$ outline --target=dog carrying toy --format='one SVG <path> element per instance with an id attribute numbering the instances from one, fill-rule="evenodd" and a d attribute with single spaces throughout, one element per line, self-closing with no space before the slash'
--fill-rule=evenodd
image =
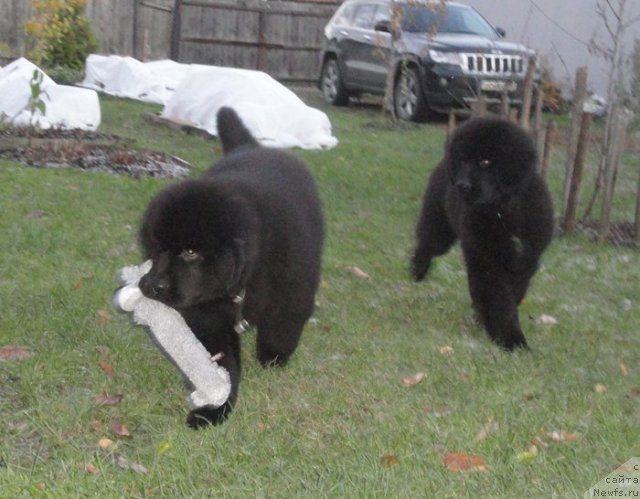
<path id="1" fill-rule="evenodd" d="M 151 268 L 151 261 L 149 260 L 138 266 L 133 265 L 121 269 L 117 277 L 123 286 L 116 291 L 113 298 L 114 306 L 119 310 L 130 314 L 134 323 L 145 327 L 152 338 L 165 354 L 185 377 L 195 390 L 187 398 L 190 407 L 194 409 L 206 406 L 221 407 L 227 400 L 231 391 L 230 373 L 216 362 L 221 354 L 212 357 L 190 329 L 178 311 L 143 295 L 138 286 L 140 280 Z"/>

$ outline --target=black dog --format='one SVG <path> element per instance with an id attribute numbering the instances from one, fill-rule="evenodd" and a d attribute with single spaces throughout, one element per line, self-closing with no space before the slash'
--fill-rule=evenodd
<path id="1" fill-rule="evenodd" d="M 453 134 L 447 145 L 444 158 L 431 175 L 425 192 L 419 221 L 416 228 L 417 243 L 412 262 L 412 273 L 415 280 L 422 280 L 429 269 L 432 259 L 447 252 L 456 240 L 460 239 L 468 276 L 469 288 L 472 301 L 491 339 L 506 350 L 527 346 L 518 318 L 518 307 L 538 266 L 539 258 L 552 239 L 553 231 L 553 210 L 549 192 L 541 176 L 536 172 L 537 156 L 535 145 L 528 133 L 516 125 L 497 118 L 473 118 L 461 125 Z"/>
<path id="2" fill-rule="evenodd" d="M 260 147 L 231 108 L 222 108 L 217 117 L 217 125 L 225 156 L 199 179 L 183 181 L 159 193 L 151 202 L 142 220 L 140 235 L 144 256 L 153 260 L 152 270 L 139 282 L 143 294 L 177 309 L 196 336 L 211 354 L 223 353 L 219 363 L 230 372 L 232 388 L 229 400 L 220 408 L 206 407 L 189 412 L 187 423 L 192 427 L 221 423 L 228 416 L 237 398 L 240 375 L 240 332 L 249 324 L 257 327 L 257 357 L 262 365 L 284 365 L 296 348 L 304 326 L 313 312 L 315 295 L 319 284 L 324 227 L 321 205 L 313 178 L 302 161 L 283 151 Z"/>

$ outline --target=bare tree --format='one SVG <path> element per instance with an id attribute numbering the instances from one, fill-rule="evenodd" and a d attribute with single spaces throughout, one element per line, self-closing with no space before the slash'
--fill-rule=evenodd
<path id="1" fill-rule="evenodd" d="M 609 63 L 609 80 L 607 90 L 607 108 L 601 157 L 599 164 L 594 193 L 586 211 L 585 218 L 589 217 L 592 209 L 602 191 L 607 193 L 606 197 L 610 202 L 615 184 L 617 166 L 620 156 L 616 150 L 619 143 L 620 123 L 619 119 L 620 105 L 626 92 L 625 85 L 627 74 L 628 65 L 624 65 L 628 60 L 623 41 L 627 31 L 640 21 L 640 15 L 629 13 L 628 8 L 633 8 L 635 0 L 596 0 L 596 13 L 604 29 L 605 40 L 600 40 L 594 35 L 590 43 L 590 52 L 603 58 Z M 602 219 L 605 223 L 600 226 L 599 240 L 605 239 L 608 228 L 608 215 L 610 211 L 610 206 L 602 206 Z"/>

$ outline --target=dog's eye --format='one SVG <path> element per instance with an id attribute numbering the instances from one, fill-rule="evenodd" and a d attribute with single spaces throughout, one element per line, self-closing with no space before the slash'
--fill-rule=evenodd
<path id="1" fill-rule="evenodd" d="M 480 160 L 478 164 L 482 169 L 487 168 L 491 166 L 492 164 L 491 160 L 485 159 L 481 160 Z"/>
<path id="2" fill-rule="evenodd" d="M 180 254 L 180 256 L 183 260 L 188 261 L 192 261 L 198 258 L 198 256 L 199 256 L 197 252 L 191 249 L 184 249 Z"/>

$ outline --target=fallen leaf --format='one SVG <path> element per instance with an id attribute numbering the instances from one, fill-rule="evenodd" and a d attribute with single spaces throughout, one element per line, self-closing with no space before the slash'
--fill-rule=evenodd
<path id="1" fill-rule="evenodd" d="M 440 354 L 444 355 L 448 355 L 454 353 L 454 349 L 450 346 L 448 345 L 446 345 L 439 348 L 439 350 Z"/>
<path id="2" fill-rule="evenodd" d="M 594 391 L 599 394 L 604 394 L 607 390 L 606 386 L 605 385 L 601 383 L 596 383 L 598 384 L 594 385 Z"/>
<path id="3" fill-rule="evenodd" d="M 365 272 L 358 267 L 356 266 L 349 266 L 344 269 L 346 270 L 353 275 L 358 278 L 365 279 L 371 279 L 370 275 Z"/>
<path id="4" fill-rule="evenodd" d="M 35 485 L 35 488 L 40 491 L 45 491 L 46 489 L 46 485 L 44 482 L 40 482 Z"/>
<path id="5" fill-rule="evenodd" d="M 538 324 L 545 325 L 556 325 L 560 322 L 554 317 L 546 314 L 542 314 L 536 319 L 536 323 Z"/>
<path id="6" fill-rule="evenodd" d="M 26 215 L 27 220 L 28 219 L 39 219 L 45 216 L 47 214 L 44 212 L 39 210 L 35 210 L 30 212 Z"/>
<path id="7" fill-rule="evenodd" d="M 329 282 L 323 279 L 320 283 L 320 289 L 327 289 L 330 287 Z"/>
<path id="8" fill-rule="evenodd" d="M 544 449 L 548 448 L 549 444 L 548 444 L 543 440 L 539 437 L 537 436 L 531 440 L 531 444 L 539 448 Z"/>
<path id="9" fill-rule="evenodd" d="M 104 392 L 103 392 L 95 396 L 95 402 L 96 406 L 114 406 L 120 403 L 123 398 L 123 394 L 114 394 L 110 395 Z"/>
<path id="10" fill-rule="evenodd" d="M 0 348 L 0 360 L 24 360 L 28 358 L 32 355 L 29 351 L 22 347 L 18 346 L 4 346 Z"/>
<path id="11" fill-rule="evenodd" d="M 381 463 L 383 467 L 388 468 L 389 468 L 398 464 L 399 464 L 399 460 L 396 455 L 389 454 L 387 454 L 381 457 Z"/>
<path id="12" fill-rule="evenodd" d="M 100 470 L 94 465 L 90 463 L 87 463 L 85 466 L 85 471 L 92 475 L 98 475 L 100 474 Z"/>
<path id="13" fill-rule="evenodd" d="M 538 454 L 538 450 L 537 446 L 533 445 L 529 445 L 526 451 L 518 453 L 516 457 L 519 462 L 525 463 L 529 463 L 535 460 Z"/>
<path id="14" fill-rule="evenodd" d="M 109 378 L 114 378 L 115 372 L 113 367 L 108 363 L 103 361 L 98 361 L 98 365 L 102 371 L 103 370 L 105 373 Z"/>
<path id="15" fill-rule="evenodd" d="M 577 441 L 581 435 L 579 433 L 575 432 L 572 433 L 563 431 L 553 431 L 546 433 L 549 438 L 556 442 L 566 442 Z"/>
<path id="16" fill-rule="evenodd" d="M 109 354 L 110 351 L 108 347 L 107 346 L 99 345 L 95 347 L 95 349 L 96 353 L 101 356 L 105 356 Z"/>
<path id="17" fill-rule="evenodd" d="M 114 417 L 111 421 L 111 429 L 117 436 L 131 438 L 132 436 L 127 427 L 121 423 L 120 418 Z"/>
<path id="18" fill-rule="evenodd" d="M 115 446 L 115 444 L 111 439 L 107 438 L 101 438 L 98 442 L 98 446 L 103 449 L 108 449 Z"/>
<path id="19" fill-rule="evenodd" d="M 131 463 L 130 469 L 137 473 L 142 474 L 148 474 L 148 469 L 144 466 L 141 464 L 137 463 L 133 463 L 132 465 Z"/>
<path id="20" fill-rule="evenodd" d="M 97 311 L 97 324 L 101 325 L 105 325 L 111 322 L 111 315 L 107 310 L 101 309 Z"/>
<path id="21" fill-rule="evenodd" d="M 424 377 L 424 373 L 420 372 L 419 372 L 415 374 L 415 375 L 403 378 L 403 383 L 407 386 L 414 386 L 418 384 Z"/>
<path id="22" fill-rule="evenodd" d="M 625 360 L 621 360 L 619 364 L 620 371 L 622 376 L 624 377 L 628 376 L 629 370 L 628 366 L 627 365 L 624 361 Z"/>
<path id="23" fill-rule="evenodd" d="M 484 472 L 487 471 L 485 460 L 480 456 L 463 453 L 447 453 L 443 458 L 444 463 L 450 471 L 455 473 L 467 470 Z"/>
<path id="24" fill-rule="evenodd" d="M 88 424 L 92 429 L 97 430 L 101 430 L 103 427 L 104 426 L 102 422 L 98 420 L 91 420 Z"/>
<path id="25" fill-rule="evenodd" d="M 171 448 L 171 443 L 164 441 L 166 442 L 161 442 L 157 447 L 156 452 L 159 454 L 161 454 L 167 451 Z"/>
<path id="26" fill-rule="evenodd" d="M 640 388 L 634 388 L 630 390 L 626 397 L 629 398 L 635 398 L 640 396 Z"/>
<path id="27" fill-rule="evenodd" d="M 535 399 L 538 396 L 534 393 L 530 392 L 524 392 L 522 396 L 522 400 L 526 401 L 530 401 Z"/>
<path id="28" fill-rule="evenodd" d="M 449 407 L 445 406 L 438 409 L 432 409 L 428 408 L 426 411 L 426 415 L 433 417 L 445 417 L 450 416 L 453 412 Z"/>
<path id="29" fill-rule="evenodd" d="M 127 470 L 130 468 L 129 461 L 122 455 L 118 453 L 114 453 L 112 456 L 113 461 L 115 465 L 122 469 Z"/>
<path id="30" fill-rule="evenodd" d="M 475 437 L 475 441 L 478 442 L 484 441 L 490 434 L 496 432 L 498 429 L 498 424 L 493 417 L 489 417 L 484 425 Z"/>

